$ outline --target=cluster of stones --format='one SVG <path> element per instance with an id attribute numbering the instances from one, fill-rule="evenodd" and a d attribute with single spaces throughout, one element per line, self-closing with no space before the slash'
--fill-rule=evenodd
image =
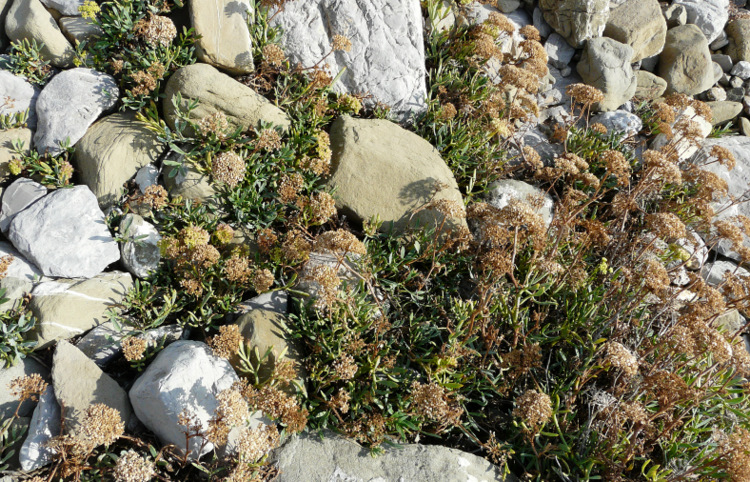
<path id="1" fill-rule="evenodd" d="M 231 362 L 214 356 L 205 344 L 191 340 L 177 327 L 160 327 L 143 334 L 150 344 L 168 344 L 126 392 L 107 372 L 108 365 L 120 355 L 124 334 L 107 321 L 107 312 L 119 306 L 136 278 L 146 278 L 159 264 L 158 229 L 136 214 L 127 215 L 119 231 L 128 235 L 117 242 L 105 224 L 105 214 L 123 194 L 123 184 L 134 179 L 140 190 L 162 182 L 171 194 L 204 201 L 216 193 L 208 179 L 195 170 L 172 177 L 162 170 L 164 151 L 154 134 L 136 121 L 132 113 L 112 112 L 119 95 L 115 79 L 99 71 L 72 67 L 74 43 L 100 34 L 96 26 L 79 15 L 80 0 L 0 0 L 0 51 L 12 42 L 31 38 L 44 47 L 41 54 L 59 70 L 42 90 L 7 71 L 0 70 L 0 101 L 0 115 L 29 110 L 27 127 L 0 131 L 0 177 L 7 182 L 12 142 L 21 140 L 27 148 L 57 155 L 64 140 L 76 147 L 72 160 L 82 185 L 52 191 L 29 179 L 17 179 L 3 189 L 0 209 L 1 253 L 15 256 L 1 284 L 13 304 L 30 293 L 30 308 L 39 321 L 32 336 L 42 348 L 55 346 L 50 368 L 29 357 L 0 372 L 0 387 L 22 374 L 40 373 L 52 383 L 37 405 L 26 403 L 19 412 L 30 429 L 15 463 L 29 471 L 52 461 L 44 442 L 60 433 L 60 403 L 67 408 L 65 430 L 75 430 L 78 414 L 93 402 L 117 409 L 130 428 L 143 424 L 165 443 L 184 444 L 184 435 L 176 417 L 185 409 L 197 414 L 204 427 L 217 405 L 216 394 L 238 379 Z M 750 19 L 729 20 L 729 0 L 676 0 L 664 6 L 656 0 L 501 0 L 451 6 L 440 28 L 463 22 L 480 22 L 494 11 L 505 12 L 517 28 L 532 24 L 539 30 L 549 57 L 550 74 L 538 97 L 543 115 L 519 130 L 519 143 L 533 147 L 545 158 L 560 154 L 544 135 L 543 122 L 564 120 L 570 100 L 565 91 L 568 85 L 584 81 L 605 93 L 594 121 L 635 136 L 640 130 L 640 120 L 633 113 L 632 98 L 655 99 L 669 93 L 684 93 L 708 100 L 716 124 L 740 120 L 745 135 L 750 133 L 750 98 Z M 272 20 L 283 29 L 282 47 L 289 60 L 306 68 L 321 64 L 337 79 L 334 88 L 343 93 L 370 94 L 365 102 L 387 104 L 400 121 L 426 110 L 425 24 L 418 0 L 299 0 L 288 3 Z M 337 208 L 355 221 L 376 217 L 398 230 L 415 221 L 443 224 L 442 214 L 428 210 L 413 212 L 432 198 L 435 185 L 445 186 L 438 196 L 462 204 L 462 197 L 452 173 L 433 146 L 395 122 L 340 117 L 331 125 L 332 172 L 326 183 L 335 189 Z M 253 70 L 252 43 L 247 24 L 252 18 L 250 0 L 189 1 L 190 23 L 201 37 L 197 47 L 201 63 L 182 68 L 167 80 L 163 108 L 168 125 L 175 126 L 174 98 L 199 102 L 195 120 L 222 111 L 232 125 L 250 128 L 267 121 L 285 130 L 291 123 L 283 111 L 233 77 Z M 289 440 L 276 457 L 282 480 L 331 479 L 498 480 L 493 466 L 480 458 L 450 449 L 417 445 L 371 460 L 350 440 L 301 436 Z M 261 353 L 268 347 L 295 349 L 274 330 L 287 314 L 285 293 L 272 293 L 243 303 L 236 323 Z M 714 162 L 715 172 L 729 183 L 729 196 L 742 197 L 750 184 L 750 139 L 741 136 L 706 140 L 702 148 L 681 153 L 701 161 L 716 143 L 732 150 L 738 166 L 730 173 Z M 723 271 L 737 269 L 738 256 L 727 245 L 715 247 L 719 260 L 708 264 L 709 250 L 697 234 L 679 244 L 696 260 L 687 268 L 701 271 L 710 283 L 720 282 Z M 543 191 L 521 181 L 505 180 L 492 185 L 487 201 L 498 207 Z M 0 388 L 0 414 L 7 418 L 16 409 L 6 390 Z M 547 194 L 540 212 L 549 225 L 555 201 Z M 351 39 L 351 49 L 331 52 L 337 34 Z M 742 326 L 745 320 L 737 312 L 726 315 L 727 325 Z M 739 204 L 724 213 L 750 215 L 750 209 Z M 447 220 L 454 225 L 466 225 L 461 216 Z M 311 260 L 326 263 L 325 252 Z M 712 125 L 702 125 L 704 138 Z M 193 446 L 190 456 L 202 456 Z"/>

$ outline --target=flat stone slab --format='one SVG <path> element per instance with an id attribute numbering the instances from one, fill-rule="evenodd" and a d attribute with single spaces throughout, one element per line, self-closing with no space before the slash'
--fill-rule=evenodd
<path id="1" fill-rule="evenodd" d="M 16 215 L 9 228 L 8 237 L 17 249 L 27 258 L 37 265 L 45 275 L 59 277 L 92 277 L 100 273 L 110 264 L 120 260 L 119 249 L 106 224 L 104 214 L 100 209 L 95 196 L 85 185 L 67 189 L 59 189 L 47 195 Z"/>

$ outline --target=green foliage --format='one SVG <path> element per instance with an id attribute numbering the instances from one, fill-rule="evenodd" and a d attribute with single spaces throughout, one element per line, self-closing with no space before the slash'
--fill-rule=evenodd
<path id="1" fill-rule="evenodd" d="M 72 184 L 73 168 L 69 160 L 75 148 L 69 146 L 69 138 L 61 144 L 62 152 L 54 156 L 47 154 L 40 154 L 34 149 L 26 149 L 22 140 L 15 138 L 12 142 L 13 150 L 17 156 L 9 164 L 8 169 L 12 175 L 28 177 L 46 186 L 53 188 L 67 187 Z"/>
<path id="2" fill-rule="evenodd" d="M 11 114 L 4 114 L 0 115 L 0 131 L 18 128 L 26 126 L 28 118 L 28 109 L 22 112 L 18 112 Z M 11 103 L 10 99 L 6 96 L 4 104 L 0 104 L 0 108 Z"/>
<path id="3" fill-rule="evenodd" d="M 42 87 L 49 81 L 53 72 L 49 61 L 43 59 L 41 52 L 41 45 L 37 44 L 36 40 L 23 39 L 18 42 L 12 42 L 9 54 L 7 58 L 0 61 L 0 65 L 3 69 L 8 70 L 15 75 L 22 76 L 32 83 Z"/>
<path id="4" fill-rule="evenodd" d="M 13 365 L 18 359 L 23 357 L 34 349 L 36 345 L 35 341 L 27 340 L 27 337 L 36 324 L 36 321 L 32 314 L 28 312 L 22 304 L 0 312 L 0 367 Z M 0 305 L 4 304 L 8 302 L 8 298 L 5 297 L 5 290 L 3 287 L 0 291 Z"/>

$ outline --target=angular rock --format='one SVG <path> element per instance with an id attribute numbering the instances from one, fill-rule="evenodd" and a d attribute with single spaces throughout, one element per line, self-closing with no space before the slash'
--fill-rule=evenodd
<path id="1" fill-rule="evenodd" d="M 740 117 L 740 125 L 742 133 L 745 136 L 750 136 L 750 120 L 744 117 Z"/>
<path id="2" fill-rule="evenodd" d="M 695 24 L 703 33 L 709 43 L 713 42 L 721 33 L 729 18 L 729 4 L 730 0 L 676 0 L 672 3 L 684 6 L 687 12 L 687 20 L 689 24 Z"/>
<path id="3" fill-rule="evenodd" d="M 520 137 L 520 142 L 522 146 L 527 146 L 533 148 L 541 157 L 543 161 L 550 161 L 563 153 L 563 146 L 559 144 L 552 144 L 541 130 L 537 126 L 526 125 L 526 126 L 518 129 L 518 134 Z"/>
<path id="4" fill-rule="evenodd" d="M 569 85 L 576 83 L 583 82 L 577 72 L 567 76 L 563 76 L 561 71 L 554 67 L 549 67 L 549 75 L 555 81 L 547 88 L 542 87 L 542 91 L 538 96 L 538 104 L 542 107 L 546 107 L 559 105 L 570 106 L 570 98 L 566 90 Z"/>
<path id="5" fill-rule="evenodd" d="M 37 126 L 36 101 L 42 89 L 32 84 L 22 77 L 17 76 L 6 70 L 0 70 L 0 116 L 8 116 L 25 111 L 29 114 L 26 123 L 27 127 L 33 130 Z M 24 144 L 28 147 L 30 142 Z"/>
<path id="6" fill-rule="evenodd" d="M 103 35 L 103 30 L 95 23 L 91 19 L 80 17 L 64 17 L 59 20 L 59 25 L 61 30 L 68 40 L 74 45 L 78 42 L 88 41 Z"/>
<path id="7" fill-rule="evenodd" d="M 191 24 L 200 37 L 196 44 L 197 54 L 201 61 L 235 74 L 246 74 L 252 72 L 254 67 L 253 61 L 252 42 L 248 25 L 248 19 L 253 17 L 253 8 L 248 0 L 219 0 L 215 2 L 193 1 L 189 2 Z"/>
<path id="8" fill-rule="evenodd" d="M 691 24 L 683 26 L 676 27 L 668 31 L 664 49 L 660 55 L 659 74 L 667 83 L 666 94 L 677 93 L 683 93 L 689 95 L 694 95 L 709 89 L 714 83 L 713 68 L 708 43 L 705 37 L 697 26 Z"/>
<path id="9" fill-rule="evenodd" d="M 743 80 L 747 80 L 750 79 L 750 62 L 746 61 L 738 61 L 732 68 L 730 74 L 738 77 Z"/>
<path id="10" fill-rule="evenodd" d="M 36 267 L 30 263 L 8 243 L 4 242 L 0 242 L 0 258 L 10 255 L 14 259 L 7 268 L 4 276 L 0 281 L 0 288 L 5 290 L 4 296 L 8 300 L 4 303 L 0 304 L 0 312 L 5 312 L 20 305 L 23 301 L 24 296 L 31 292 L 34 284 L 41 276 L 41 272 Z"/>
<path id="11" fill-rule="evenodd" d="M 62 15 L 67 16 L 80 16 L 81 12 L 77 9 L 84 4 L 84 0 L 41 0 L 44 5 L 48 8 L 53 9 Z"/>
<path id="12" fill-rule="evenodd" d="M 705 93 L 707 100 L 712 101 L 725 101 L 727 96 L 726 92 L 723 88 L 719 87 L 713 87 Z"/>
<path id="13" fill-rule="evenodd" d="M 167 325 L 147 330 L 141 333 L 133 333 L 124 329 L 118 330 L 113 322 L 108 321 L 95 327 L 79 340 L 76 347 L 99 366 L 105 366 L 122 353 L 122 342 L 126 337 L 133 335 L 145 340 L 149 349 L 159 346 L 165 346 L 178 340 L 183 335 L 183 329 L 177 325 Z"/>
<path id="14" fill-rule="evenodd" d="M 543 12 L 538 7 L 534 8 L 532 16 L 533 20 L 533 26 L 536 27 L 539 32 L 542 39 L 546 39 L 553 31 L 552 27 L 550 26 L 544 18 Z"/>
<path id="15" fill-rule="evenodd" d="M 644 58 L 659 54 L 664 46 L 667 30 L 667 25 L 657 0 L 629 0 L 610 10 L 610 12 L 603 35 L 618 41 L 633 48 L 633 55 L 630 62 L 636 62 Z"/>
<path id="16" fill-rule="evenodd" d="M 15 364 L 4 368 L 0 366 L 0 419 L 5 420 L 11 417 L 18 410 L 18 415 L 24 417 L 31 415 L 36 403 L 29 399 L 24 401 L 18 409 L 19 401 L 15 396 L 11 395 L 10 388 L 10 383 L 15 379 L 34 374 L 40 374 L 45 380 L 49 380 L 49 370 L 44 366 L 33 358 L 27 356 L 21 359 L 17 359 Z"/>
<path id="17" fill-rule="evenodd" d="M 63 279 L 43 282 L 37 285 L 32 292 L 33 297 L 29 306 L 38 321 L 34 329 L 33 338 L 39 342 L 38 348 L 43 348 L 57 340 L 64 340 L 83 333 L 107 320 L 107 312 L 122 302 L 132 286 L 132 280 L 129 274 L 115 271 L 102 274 L 94 278 L 83 280 Z"/>
<path id="18" fill-rule="evenodd" d="M 146 188 L 150 186 L 158 183 L 159 169 L 155 166 L 153 164 L 149 164 L 139 169 L 135 176 L 134 180 L 138 187 L 141 193 L 145 193 Z"/>
<path id="19" fill-rule="evenodd" d="M 729 44 L 729 40 L 726 32 L 722 30 L 719 35 L 714 41 L 709 44 L 709 48 L 713 51 L 717 51 L 725 47 Z"/>
<path id="20" fill-rule="evenodd" d="M 118 383 L 100 369 L 97 365 L 78 349 L 65 340 L 61 340 L 57 344 L 53 358 L 53 364 L 51 373 L 55 396 L 58 402 L 65 410 L 65 432 L 74 433 L 78 431 L 84 411 L 93 404 L 100 403 L 117 410 L 123 423 L 127 426 L 131 416 L 132 411 L 127 393 L 120 387 Z"/>
<path id="21" fill-rule="evenodd" d="M 716 261 L 712 263 L 706 263 L 701 270 L 701 274 L 708 284 L 712 286 L 717 286 L 724 282 L 725 274 L 732 274 L 736 276 L 741 276 L 745 277 L 750 276 L 750 272 L 729 261 Z"/>
<path id="22" fill-rule="evenodd" d="M 0 131 L 0 182 L 6 181 L 11 174 L 9 167 L 9 163 L 18 156 L 13 147 L 14 142 L 23 142 L 23 149 L 24 153 L 28 153 L 30 149 L 33 133 L 29 128 L 17 128 Z"/>
<path id="23" fill-rule="evenodd" d="M 674 3 L 662 9 L 662 13 L 667 23 L 668 28 L 672 28 L 683 25 L 687 24 L 687 12 L 686 8 L 682 5 Z"/>
<path id="24" fill-rule="evenodd" d="M 295 482 L 303 480 L 328 481 L 412 481 L 431 482 L 454 481 L 487 481 L 509 482 L 518 480 L 512 476 L 504 477 L 500 469 L 481 457 L 455 449 L 433 445 L 404 444 L 396 448 L 388 448 L 377 457 L 370 456 L 368 451 L 352 440 L 331 432 L 325 432 L 322 438 L 317 433 L 311 432 L 293 436 L 281 447 L 273 452 L 271 461 L 279 470 L 278 482 Z"/>
<path id="25" fill-rule="evenodd" d="M 733 62 L 746 61 L 750 61 L 750 18 L 740 18 L 732 21 L 727 25 L 726 30 L 729 39 L 729 43 L 725 53 L 730 56 Z"/>
<path id="26" fill-rule="evenodd" d="M 121 245 L 121 253 L 123 264 L 132 274 L 139 278 L 146 278 L 149 274 L 157 269 L 161 258 L 160 251 L 158 244 L 162 238 L 155 227 L 136 214 L 129 213 L 122 220 L 120 226 L 120 234 L 128 239 Z"/>
<path id="27" fill-rule="evenodd" d="M 100 209 L 93 193 L 85 186 L 77 186 L 73 188 L 57 190 L 47 195 L 16 215 L 10 225 L 8 237 L 15 247 L 26 257 L 38 266 L 46 276 L 74 277 L 92 277 L 103 271 L 108 265 L 121 259 L 119 250 L 106 225 L 104 215 Z"/>
<path id="28" fill-rule="evenodd" d="M 663 95 L 667 88 L 667 84 L 665 80 L 649 72 L 641 70 L 636 73 L 637 88 L 636 89 L 635 97 L 640 99 L 649 100 L 655 99 Z"/>
<path id="29" fill-rule="evenodd" d="M 549 227 L 553 219 L 554 211 L 554 201 L 551 196 L 541 189 L 525 182 L 511 179 L 505 179 L 493 183 L 488 187 L 487 202 L 491 205 L 499 209 L 506 207 L 512 199 L 517 199 L 523 202 L 529 202 L 536 198 L 542 198 L 542 206 L 538 209 L 533 209 L 536 213 L 540 215 L 546 226 Z"/>
<path id="30" fill-rule="evenodd" d="M 116 104 L 119 93 L 116 80 L 109 75 L 88 68 L 74 68 L 57 74 L 42 91 L 37 102 L 38 128 L 34 136 L 34 143 L 38 152 L 43 153 L 47 151 L 54 156 L 61 152 L 60 143 L 69 140 L 71 146 L 75 145 L 83 136 L 94 121 L 104 112 L 112 108 Z"/>
<path id="31" fill-rule="evenodd" d="M 640 132 L 642 128 L 642 121 L 640 117 L 634 114 L 621 110 L 607 112 L 596 115 L 591 119 L 591 123 L 599 123 L 605 126 L 609 132 L 615 131 L 622 133 L 627 137 L 634 136 Z"/>
<path id="32" fill-rule="evenodd" d="M 412 113 L 426 112 L 426 75 L 422 21 L 419 2 L 392 0 L 371 0 L 366 2 L 355 0 L 323 0 L 312 2 L 292 2 L 285 4 L 283 10 L 275 15 L 271 25 L 281 27 L 283 34 L 281 46 L 294 65 L 298 63 L 305 67 L 310 67 L 319 63 L 332 49 L 333 35 L 345 35 L 351 40 L 351 49 L 347 51 L 339 50 L 324 59 L 323 65 L 333 77 L 346 68 L 334 88 L 337 92 L 356 93 L 370 93 L 373 97 L 364 102 L 371 106 L 378 101 L 392 107 L 392 112 L 401 118 L 407 118 Z"/>
<path id="33" fill-rule="evenodd" d="M 61 410 L 55 396 L 54 389 L 50 384 L 42 394 L 32 416 L 26 438 L 19 452 L 19 459 L 21 468 L 26 471 L 31 471 L 51 463 L 54 459 L 56 452 L 46 446 L 47 442 L 62 433 L 61 421 Z"/>
<path id="34" fill-rule="evenodd" d="M 54 67 L 67 68 L 72 67 L 75 56 L 75 50 L 62 33 L 53 17 L 39 0 L 13 0 L 5 21 L 5 31 L 10 40 L 18 42 L 24 39 L 35 40 L 40 47 L 41 58 L 49 61 Z"/>
<path id="35" fill-rule="evenodd" d="M 725 54 L 712 54 L 711 57 L 712 61 L 720 65 L 720 66 L 724 72 L 730 72 L 733 66 L 732 60 L 730 56 Z"/>
<path id="36" fill-rule="evenodd" d="M 77 144 L 74 156 L 75 165 L 83 183 L 87 185 L 96 196 L 100 206 L 109 206 L 119 199 L 124 191 L 123 184 L 134 176 L 141 167 L 157 161 L 162 151 L 161 143 L 157 140 L 157 136 L 136 119 L 134 112 L 112 114 L 102 119 L 91 126 Z"/>
<path id="37" fill-rule="evenodd" d="M 48 191 L 46 187 L 28 178 L 18 178 L 3 191 L 0 207 L 0 231 L 7 235 L 11 223 L 16 215 L 46 195 Z"/>
<path id="38" fill-rule="evenodd" d="M 637 81 L 629 60 L 633 57 L 633 49 L 629 46 L 607 37 L 591 38 L 587 42 L 580 60 L 576 67 L 584 82 L 597 88 L 604 94 L 604 100 L 596 105 L 595 109 L 605 111 L 615 110 L 634 96 L 637 85 Z"/>
<path id="39" fill-rule="evenodd" d="M 245 130 L 259 126 L 261 121 L 270 122 L 286 131 L 291 123 L 284 112 L 253 90 L 207 64 L 198 63 L 178 69 L 170 78 L 165 89 L 164 111 L 167 123 L 173 128 L 176 115 L 173 99 L 178 92 L 182 97 L 182 110 L 186 109 L 187 105 L 195 99 L 199 102 L 198 107 L 190 113 L 190 118 L 196 121 L 217 112 L 223 112 L 233 127 L 241 127 Z"/>
<path id="40" fill-rule="evenodd" d="M 723 125 L 730 121 L 732 121 L 738 117 L 742 112 L 743 108 L 743 104 L 739 102 L 723 101 L 713 101 L 705 103 L 710 107 L 712 114 L 712 125 L 715 126 Z"/>
<path id="41" fill-rule="evenodd" d="M 559 69 L 566 67 L 571 61 L 575 53 L 575 49 L 569 45 L 565 39 L 557 33 L 552 33 L 544 44 L 550 64 Z"/>
<path id="42" fill-rule="evenodd" d="M 447 227 L 467 225 L 464 218 L 447 218 L 433 209 L 425 209 L 413 216 L 414 211 L 431 200 L 437 182 L 448 186 L 436 194 L 434 199 L 454 201 L 460 210 L 464 210 L 462 197 L 452 173 L 435 148 L 422 138 L 389 121 L 356 119 L 345 115 L 338 118 L 331 127 L 332 170 L 326 186 L 336 189 L 336 206 L 357 223 L 379 215 L 386 231 L 393 222 L 395 230 L 402 230 L 412 222 L 427 223 L 437 226 L 445 219 Z"/>
<path id="43" fill-rule="evenodd" d="M 179 341 L 170 345 L 160 352 L 151 364 L 135 382 L 129 393 L 131 402 L 136 415 L 143 424 L 157 435 L 163 444 L 175 444 L 180 451 L 186 450 L 184 427 L 178 423 L 178 416 L 184 412 L 196 417 L 201 425 L 205 429 L 218 404 L 216 397 L 220 392 L 231 387 L 238 378 L 228 361 L 213 355 L 209 347 L 203 343 L 195 341 Z M 213 449 L 213 444 L 209 442 L 200 450 L 201 443 L 199 438 L 192 438 L 188 447 L 190 457 L 196 459 Z"/>
<path id="44" fill-rule="evenodd" d="M 554 30 L 566 39 L 572 47 L 581 48 L 587 39 L 600 37 L 604 31 L 608 17 L 610 0 L 539 0 L 539 6 L 545 19 Z"/>

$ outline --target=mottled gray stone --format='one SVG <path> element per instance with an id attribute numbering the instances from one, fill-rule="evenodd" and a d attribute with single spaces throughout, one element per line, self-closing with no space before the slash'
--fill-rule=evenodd
<path id="1" fill-rule="evenodd" d="M 750 61 L 738 61 L 732 68 L 730 74 L 738 77 L 743 80 L 747 80 L 750 79 Z"/>
<path id="2" fill-rule="evenodd" d="M 19 453 L 19 459 L 21 468 L 26 471 L 31 471 L 51 463 L 57 452 L 45 446 L 48 441 L 62 433 L 61 421 L 61 410 L 54 393 L 54 389 L 50 384 L 41 396 L 30 422 L 28 433 Z"/>
<path id="3" fill-rule="evenodd" d="M 725 54 L 712 54 L 711 57 L 712 61 L 720 65 L 724 73 L 725 72 L 730 72 L 733 66 L 732 60 L 730 56 Z"/>
<path id="4" fill-rule="evenodd" d="M 281 27 L 284 33 L 281 43 L 283 49 L 292 62 L 307 68 L 317 64 L 331 51 L 333 35 L 343 35 L 351 39 L 352 46 L 350 51 L 337 51 L 324 59 L 323 64 L 333 77 L 346 68 L 334 88 L 338 92 L 359 93 L 369 93 L 374 97 L 365 101 L 370 107 L 376 102 L 381 102 L 392 107 L 392 112 L 403 119 L 412 114 L 426 111 L 426 96 L 424 43 L 420 3 L 416 1 L 384 0 L 321 0 L 290 2 L 284 5 L 283 10 L 274 17 L 272 24 Z"/>
<path id="5" fill-rule="evenodd" d="M 672 3 L 684 6 L 687 12 L 687 23 L 694 24 L 699 27 L 709 43 L 713 42 L 720 34 L 723 30 L 729 18 L 729 0 L 676 0 Z"/>
<path id="6" fill-rule="evenodd" d="M 742 113 L 743 107 L 742 103 L 729 101 L 711 101 L 706 103 L 712 111 L 712 125 L 715 126 L 723 125 L 728 122 L 733 120 Z"/>
<path id="7" fill-rule="evenodd" d="M 667 87 L 667 84 L 665 80 L 647 71 L 639 70 L 636 74 L 637 87 L 634 97 L 642 99 L 651 100 L 660 97 L 665 91 Z"/>
<path id="8" fill-rule="evenodd" d="M 705 37 L 697 26 L 690 24 L 684 26 L 676 27 L 668 31 L 664 49 L 660 55 L 659 76 L 666 80 L 668 85 L 666 93 L 683 93 L 689 95 L 694 95 L 709 89 L 714 83 L 714 74 L 710 51 Z"/>
<path id="9" fill-rule="evenodd" d="M 2 194 L 2 202 L 0 205 L 0 231 L 7 235 L 9 226 L 16 215 L 47 194 L 47 188 L 41 184 L 34 181 L 28 178 L 18 178 L 5 189 Z"/>
<path id="10" fill-rule="evenodd" d="M 129 213 L 123 219 L 120 224 L 120 235 L 125 237 L 126 241 L 121 246 L 122 263 L 135 277 L 144 278 L 157 269 L 161 258 L 159 244 L 161 237 L 156 228 L 137 214 Z"/>
<path id="11" fill-rule="evenodd" d="M 601 113 L 595 116 L 591 120 L 592 123 L 599 123 L 605 126 L 609 132 L 614 131 L 622 133 L 626 136 L 633 136 L 639 133 L 642 128 L 642 121 L 639 116 L 622 110 L 618 110 L 616 111 Z"/>
<path id="12" fill-rule="evenodd" d="M 722 283 L 724 280 L 725 273 L 730 273 L 739 276 L 750 276 L 750 272 L 729 261 L 716 261 L 712 263 L 706 263 L 701 270 L 701 274 L 708 284 L 712 286 L 716 286 Z"/>
<path id="13" fill-rule="evenodd" d="M 633 49 L 629 46 L 607 37 L 589 39 L 576 69 L 586 83 L 598 88 L 604 95 L 604 99 L 595 106 L 596 110 L 608 111 L 615 110 L 634 96 L 637 86 L 637 81 L 629 60 L 633 57 Z"/>
<path id="14" fill-rule="evenodd" d="M 539 7 L 542 11 L 545 19 L 554 30 L 565 38 L 573 47 L 580 48 L 587 39 L 600 37 L 604 31 L 609 14 L 610 0 L 539 0 Z"/>
<path id="15" fill-rule="evenodd" d="M 546 51 L 551 65 L 560 69 L 566 67 L 571 61 L 575 53 L 575 49 L 569 45 L 565 39 L 557 33 L 553 33 L 548 38 L 544 45 Z"/>
<path id="16" fill-rule="evenodd" d="M 105 366 L 122 353 L 122 342 L 125 337 L 135 336 L 146 341 L 149 348 L 154 348 L 161 345 L 165 346 L 178 340 L 183 335 L 183 329 L 177 325 L 167 325 L 147 330 L 143 332 L 132 332 L 126 329 L 117 329 L 112 321 L 108 321 L 95 327 L 79 340 L 76 347 L 99 366 Z"/>
<path id="17" fill-rule="evenodd" d="M 80 16 L 82 12 L 79 12 L 78 8 L 83 5 L 85 0 L 41 0 L 43 4 L 47 7 L 55 10 L 62 15 L 67 16 Z"/>
<path id="18" fill-rule="evenodd" d="M 23 39 L 35 40 L 40 47 L 40 53 L 42 58 L 51 62 L 55 67 L 66 68 L 72 67 L 76 52 L 59 28 L 54 18 L 39 0 L 13 0 L 5 21 L 5 30 L 8 37 L 13 41 L 17 42 Z"/>
<path id="19" fill-rule="evenodd" d="M 30 129 L 35 129 L 37 124 L 36 101 L 42 89 L 28 82 L 24 77 L 17 76 L 6 70 L 0 70 L 0 116 L 7 116 L 26 111 L 28 112 L 27 125 Z"/>
<path id="20" fill-rule="evenodd" d="M 154 164 L 149 164 L 139 169 L 135 176 L 134 180 L 138 187 L 141 193 L 145 193 L 146 188 L 147 188 L 158 183 L 159 170 Z"/>
<path id="21" fill-rule="evenodd" d="M 729 39 L 729 43 L 726 49 L 725 53 L 731 57 L 734 62 L 745 61 L 750 61 L 750 18 L 740 18 L 732 21 L 727 25 L 726 30 Z"/>
<path id="22" fill-rule="evenodd" d="M 101 36 L 103 31 L 92 19 L 80 17 L 64 17 L 59 20 L 59 25 L 61 30 L 68 40 L 74 45 L 78 42 L 90 41 L 91 40 Z"/>
<path id="23" fill-rule="evenodd" d="M 636 62 L 660 53 L 664 45 L 667 31 L 667 24 L 661 12 L 658 0 L 630 0 L 610 10 L 609 17 L 603 35 L 633 47 L 633 55 L 630 62 Z"/>
<path id="24" fill-rule="evenodd" d="M 288 293 L 284 290 L 278 291 L 270 291 L 259 295 L 243 302 L 238 305 L 238 311 L 244 313 L 256 309 L 262 309 L 277 312 L 283 314 L 287 314 L 288 310 Z"/>

